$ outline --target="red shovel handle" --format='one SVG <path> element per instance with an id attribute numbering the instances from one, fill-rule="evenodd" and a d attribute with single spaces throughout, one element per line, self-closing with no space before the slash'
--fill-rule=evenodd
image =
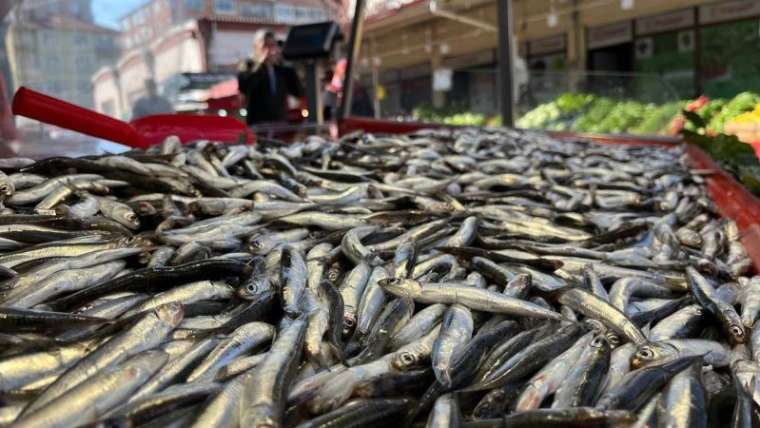
<path id="1" fill-rule="evenodd" d="M 21 86 L 15 94 L 12 105 L 12 110 L 14 114 L 23 116 L 92 136 L 105 139 L 134 147 L 139 146 L 140 138 L 135 128 L 128 123 L 113 118 L 43 94 Z"/>

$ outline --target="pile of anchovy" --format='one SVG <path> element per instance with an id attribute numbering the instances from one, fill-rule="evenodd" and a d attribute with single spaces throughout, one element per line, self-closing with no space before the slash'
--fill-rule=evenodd
<path id="1" fill-rule="evenodd" d="M 642 427 L 759 426 L 760 388 L 760 276 L 755 277 L 735 223 L 720 217 L 704 190 L 711 171 L 690 169 L 682 147 L 662 148 L 602 145 L 577 141 L 559 141 L 542 134 L 501 129 L 420 131 L 403 137 L 353 133 L 336 142 L 313 137 L 289 145 L 263 139 L 255 147 L 200 141 L 184 146 L 174 137 L 149 150 L 78 158 L 0 159 L 0 427 L 362 427 L 366 426 L 493 427 L 579 426 Z"/>

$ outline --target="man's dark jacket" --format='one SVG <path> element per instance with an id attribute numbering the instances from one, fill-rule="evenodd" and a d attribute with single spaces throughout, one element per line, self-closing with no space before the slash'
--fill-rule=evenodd
<path id="1" fill-rule="evenodd" d="M 274 65 L 274 76 L 276 80 L 276 91 L 272 92 L 269 74 L 265 65 L 259 64 L 253 71 L 242 79 L 239 77 L 240 91 L 246 95 L 247 105 L 247 121 L 248 125 L 266 122 L 283 122 L 287 120 L 287 95 L 291 95 L 299 98 L 303 96 L 303 91 L 298 77 L 294 69 L 284 66 Z"/>

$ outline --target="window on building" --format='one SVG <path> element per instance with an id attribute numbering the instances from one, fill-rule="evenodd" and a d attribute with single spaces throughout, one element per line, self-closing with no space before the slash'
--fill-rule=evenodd
<path id="1" fill-rule="evenodd" d="M 241 2 L 239 6 L 240 10 L 240 14 L 241 16 L 250 17 L 254 17 L 255 15 L 255 5 L 249 2 Z"/>
<path id="2" fill-rule="evenodd" d="M 214 12 L 217 14 L 228 14 L 228 15 L 236 13 L 235 0 L 214 0 Z"/>
<path id="3" fill-rule="evenodd" d="M 202 11 L 203 9 L 203 0 L 185 0 L 185 6 L 188 10 L 193 11 Z"/>
<path id="4" fill-rule="evenodd" d="M 85 45 L 88 43 L 88 39 L 87 35 L 79 33 L 74 35 L 74 40 L 75 44 L 80 47 Z"/>
<path id="5" fill-rule="evenodd" d="M 107 36 L 99 36 L 96 40 L 96 46 L 101 49 L 109 49 L 113 48 L 113 43 L 111 38 Z"/>
<path id="6" fill-rule="evenodd" d="M 162 4 L 161 0 L 154 0 L 154 2 L 152 6 L 153 10 L 153 13 L 156 14 L 160 13 Z"/>
<path id="7" fill-rule="evenodd" d="M 81 57 L 76 60 L 76 65 L 77 71 L 82 72 L 87 72 L 91 71 L 92 65 L 91 67 L 92 62 L 90 58 L 86 57 Z"/>
<path id="8" fill-rule="evenodd" d="M 251 10 L 251 15 L 246 15 L 258 18 L 264 20 L 272 20 L 274 15 L 273 10 L 273 5 L 270 3 L 263 3 L 259 2 L 257 3 L 245 3 L 245 5 L 249 6 Z"/>
<path id="9" fill-rule="evenodd" d="M 308 20 L 308 16 L 309 8 L 296 6 L 295 8 L 294 6 L 294 15 L 296 22 L 303 22 L 307 20 Z"/>
<path id="10" fill-rule="evenodd" d="M 288 5 L 276 4 L 274 8 L 274 22 L 282 22 L 284 23 L 293 22 L 296 20 L 296 8 L 292 6 Z"/>
<path id="11" fill-rule="evenodd" d="M 699 59 L 699 67 L 701 74 L 702 93 L 714 98 L 731 98 L 744 91 L 757 92 L 760 88 L 760 75 L 758 71 L 760 64 L 760 58 L 757 54 L 760 43 L 760 22 L 756 19 L 749 19 L 700 27 Z M 682 36 L 679 40 L 679 48 L 686 46 L 693 46 L 693 40 L 686 40 Z"/>

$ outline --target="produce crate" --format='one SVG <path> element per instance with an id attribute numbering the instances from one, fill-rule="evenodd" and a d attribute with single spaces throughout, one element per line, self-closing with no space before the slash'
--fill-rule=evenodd
<path id="1" fill-rule="evenodd" d="M 709 195 L 715 203 L 721 215 L 736 222 L 741 234 L 740 239 L 752 260 L 756 272 L 760 272 L 760 201 L 725 171 L 721 170 L 708 154 L 694 145 L 688 145 L 687 152 L 693 167 L 700 170 L 713 171 L 705 177 Z M 402 122 L 350 117 L 342 121 L 339 128 L 341 135 L 357 131 L 398 134 L 413 132 L 425 128 L 441 128 L 443 125 L 417 122 Z M 589 140 L 606 144 L 620 144 L 644 146 L 668 146 L 681 143 L 679 139 L 670 137 L 649 137 L 645 138 L 627 135 L 582 134 L 569 132 L 557 132 L 549 134 L 561 139 L 574 140 Z"/>

